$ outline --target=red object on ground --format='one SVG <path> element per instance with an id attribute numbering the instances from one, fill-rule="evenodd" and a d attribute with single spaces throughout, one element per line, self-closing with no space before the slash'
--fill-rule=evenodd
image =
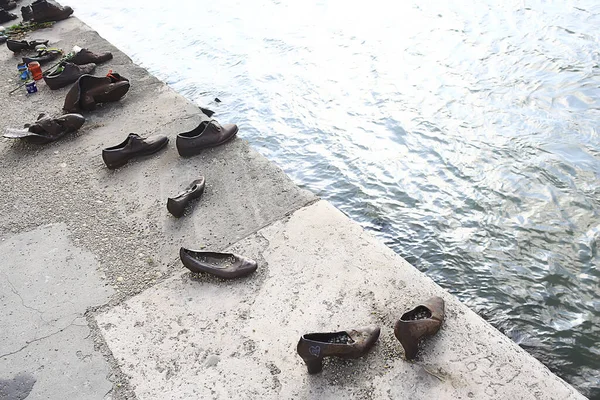
<path id="1" fill-rule="evenodd" d="M 31 62 L 28 64 L 28 68 L 32 75 L 34 80 L 36 81 L 41 80 L 43 76 L 41 68 L 39 62 Z"/>

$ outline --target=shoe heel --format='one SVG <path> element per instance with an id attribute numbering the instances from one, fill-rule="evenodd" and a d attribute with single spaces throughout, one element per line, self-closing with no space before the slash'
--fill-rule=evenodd
<path id="1" fill-rule="evenodd" d="M 307 359 L 303 359 L 307 367 L 309 375 L 310 374 L 315 374 L 321 372 L 323 367 L 321 358 L 312 358 L 308 360 Z"/>

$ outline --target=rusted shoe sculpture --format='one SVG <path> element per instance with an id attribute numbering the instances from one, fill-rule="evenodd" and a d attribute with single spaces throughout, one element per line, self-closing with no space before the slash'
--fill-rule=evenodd
<path id="1" fill-rule="evenodd" d="M 68 6 L 61 6 L 53 1 L 43 0 L 36 0 L 29 6 L 25 6 L 21 8 L 22 17 L 24 21 L 32 21 L 40 23 L 43 22 L 50 22 L 63 20 L 69 17 L 73 13 L 73 9 Z"/>
<path id="2" fill-rule="evenodd" d="M 31 143 L 39 144 L 43 144 L 55 141 L 67 134 L 78 130 L 84 124 L 85 119 L 82 115 L 76 114 L 66 114 L 58 118 L 54 118 L 42 112 L 35 123 L 26 125 L 24 129 L 7 129 L 3 137 L 14 139 L 23 139 Z"/>
<path id="3" fill-rule="evenodd" d="M 5 23 L 18 18 L 18 16 L 12 13 L 1 8 L 0 9 L 0 23 Z"/>
<path id="4" fill-rule="evenodd" d="M 69 61 L 70 62 L 77 65 L 82 65 L 92 63 L 97 64 L 101 64 L 112 59 L 113 57 L 112 53 L 108 52 L 100 53 L 102 54 L 97 54 L 92 52 L 87 49 L 82 49 L 74 55 Z"/>
<path id="5" fill-rule="evenodd" d="M 175 217 L 180 218 L 184 213 L 186 207 L 194 200 L 200 197 L 204 191 L 205 187 L 205 178 L 200 176 L 200 179 L 195 180 L 183 191 L 174 197 L 168 198 L 167 207 L 168 211 Z"/>
<path id="6" fill-rule="evenodd" d="M 37 51 L 37 55 L 30 57 L 23 57 L 22 60 L 26 65 L 32 62 L 37 62 L 42 65 L 51 61 L 53 61 L 60 57 L 63 53 L 62 50 L 56 49 L 52 49 L 42 48 Z"/>
<path id="7" fill-rule="evenodd" d="M 103 149 L 102 154 L 103 161 L 109 169 L 115 169 L 124 166 L 128 161 L 138 157 L 147 156 L 156 153 L 167 145 L 169 139 L 165 136 L 157 135 L 146 138 L 144 138 L 134 133 L 130 133 L 126 139 L 121 144 Z"/>
<path id="8" fill-rule="evenodd" d="M 253 260 L 231 253 L 222 253 L 199 251 L 191 250 L 181 247 L 180 252 L 180 258 L 185 267 L 191 271 L 197 273 L 207 273 L 225 279 L 232 279 L 242 277 L 253 273 L 257 268 L 257 263 Z"/>
<path id="9" fill-rule="evenodd" d="M 0 8 L 6 10 L 11 10 L 16 8 L 17 6 L 15 1 L 11 0 L 0 0 Z"/>
<path id="10" fill-rule="evenodd" d="M 376 326 L 369 326 L 361 328 L 331 333 L 312 333 L 303 335 L 300 339 L 297 346 L 297 352 L 307 365 L 309 375 L 321 372 L 323 359 L 325 357 L 333 356 L 348 359 L 358 358 L 367 353 L 373 346 L 378 339 L 380 334 L 380 328 Z"/>
<path id="11" fill-rule="evenodd" d="M 23 21 L 32 21 L 33 19 L 33 13 L 32 9 L 30 5 L 26 5 L 28 6 L 22 6 L 21 9 L 21 13 Z"/>
<path id="12" fill-rule="evenodd" d="M 16 40 L 8 39 L 6 43 L 8 49 L 15 53 L 20 52 L 24 50 L 35 50 L 36 47 L 40 45 L 47 46 L 49 42 L 48 40 L 34 40 L 30 41 L 22 40 Z"/>
<path id="13" fill-rule="evenodd" d="M 403 346 L 406 359 L 411 360 L 416 357 L 419 349 L 419 345 L 424 338 L 434 335 L 438 332 L 444 320 L 445 312 L 445 307 L 444 300 L 439 297 L 432 297 L 422 304 L 403 314 L 401 318 L 396 323 L 394 329 L 394 334 Z"/>
<path id="14" fill-rule="evenodd" d="M 182 157 L 187 157 L 199 154 L 203 149 L 218 146 L 232 139 L 238 133 L 238 127 L 234 124 L 225 124 L 221 126 L 216 120 L 202 121 L 196 128 L 191 131 L 178 134 L 176 140 L 176 146 L 179 153 Z"/>
<path id="15" fill-rule="evenodd" d="M 66 112 L 71 112 L 90 111 L 95 109 L 98 103 L 116 102 L 122 98 L 128 91 L 130 87 L 129 80 L 112 71 L 105 77 L 99 77 L 88 75 L 84 75 L 80 77 L 67 94 L 63 108 Z"/>
<path id="16" fill-rule="evenodd" d="M 44 75 L 44 80 L 47 86 L 52 90 L 57 90 L 75 82 L 83 75 L 93 73 L 96 67 L 96 64 L 92 63 L 79 66 L 69 62 L 65 62 L 57 70 L 47 75 Z"/>

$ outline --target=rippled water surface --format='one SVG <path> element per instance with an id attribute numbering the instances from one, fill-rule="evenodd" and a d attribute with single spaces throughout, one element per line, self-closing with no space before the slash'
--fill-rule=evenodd
<path id="1" fill-rule="evenodd" d="M 329 1 L 221 0 L 217 2 L 183 0 L 176 2 L 70 0 L 79 16 L 161 79 L 198 104 L 214 109 L 220 122 L 237 122 L 242 136 L 291 175 L 296 182 L 328 200 L 381 237 L 393 249 L 454 294 L 557 373 L 591 398 L 600 398 L 600 279 L 598 248 L 600 237 L 600 96 L 600 3 L 596 0 L 568 1 L 373 1 L 367 2 Z"/>

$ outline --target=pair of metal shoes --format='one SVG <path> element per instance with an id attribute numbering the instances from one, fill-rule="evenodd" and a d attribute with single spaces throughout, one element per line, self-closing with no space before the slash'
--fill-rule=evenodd
<path id="1" fill-rule="evenodd" d="M 351 330 L 328 333 L 312 333 L 303 335 L 298 342 L 297 351 L 305 363 L 310 374 L 321 372 L 324 358 L 331 356 L 348 359 L 358 358 L 365 354 L 371 349 L 378 339 L 380 334 L 380 328 L 375 325 Z M 445 314 L 445 305 L 443 299 L 439 297 L 432 297 L 423 303 L 403 314 L 394 326 L 394 334 L 404 348 L 405 358 L 410 361 L 417 356 L 420 344 L 424 339 L 437 333 L 443 323 Z"/>
<path id="2" fill-rule="evenodd" d="M 124 95 L 129 88 L 128 80 L 117 74 L 109 74 L 109 77 L 113 76 L 119 78 L 109 81 L 90 80 L 86 74 L 80 78 L 77 85 L 73 87 L 67 96 L 64 109 L 71 112 L 75 112 L 82 108 L 87 110 L 97 102 L 115 101 Z M 233 124 L 220 125 L 216 120 L 201 121 L 198 126 L 191 131 L 178 134 L 176 140 L 176 146 L 180 155 L 185 157 L 199 154 L 202 150 L 221 145 L 233 139 L 238 131 L 237 125 Z M 110 147 L 103 150 L 103 158 L 108 168 L 113 169 L 123 166 L 130 160 L 139 156 L 143 156 L 152 154 L 163 148 L 168 142 L 168 138 L 163 135 L 156 135 L 145 138 L 132 132 L 124 142 L 116 146 Z M 85 79 L 89 80 L 89 84 L 81 83 Z M 106 99 L 108 93 L 112 98 Z"/>

